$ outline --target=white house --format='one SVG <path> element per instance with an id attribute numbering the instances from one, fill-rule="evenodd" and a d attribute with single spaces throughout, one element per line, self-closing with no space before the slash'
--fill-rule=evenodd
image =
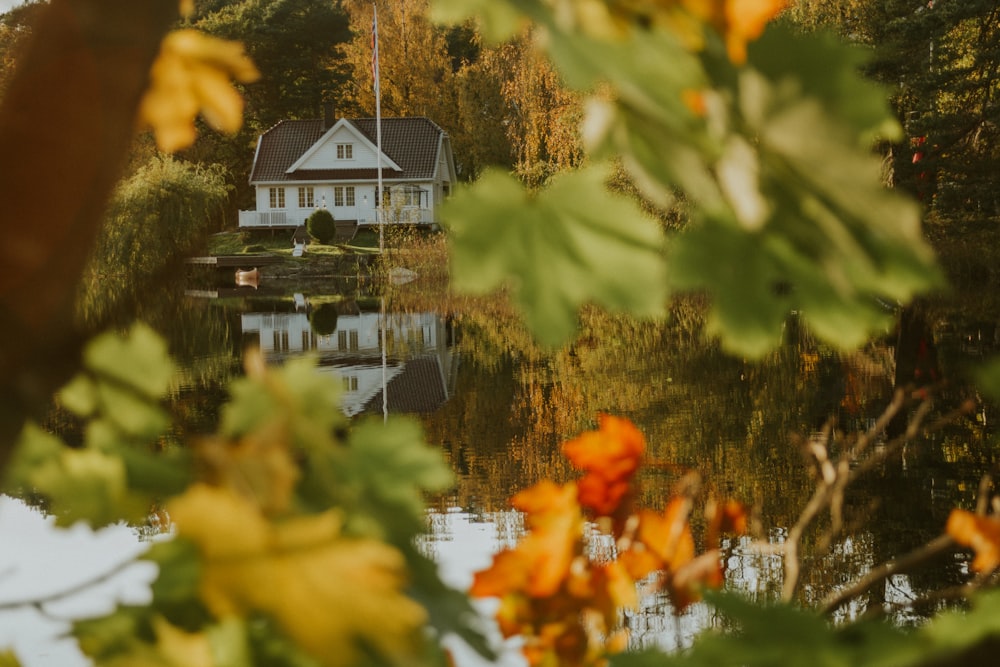
<path id="1" fill-rule="evenodd" d="M 454 386 L 457 359 L 452 353 L 447 325 L 437 313 L 384 313 L 359 311 L 355 314 L 339 314 L 335 332 L 328 335 L 316 335 L 305 312 L 245 313 L 241 315 L 243 336 L 255 336 L 265 359 L 276 362 L 308 352 L 319 356 L 319 371 L 336 373 L 343 380 L 342 410 L 349 416 L 382 409 L 383 391 L 390 411 L 394 413 L 432 412 L 448 399 Z M 382 356 L 383 325 L 387 355 Z"/>
<path id="2" fill-rule="evenodd" d="M 261 135 L 258 142 L 250 178 L 256 194 L 256 211 L 240 211 L 239 227 L 298 227 L 317 208 L 327 208 L 339 224 L 372 225 L 377 224 L 376 211 L 378 173 L 376 122 L 374 118 L 334 119 L 331 112 L 324 119 L 281 121 Z M 425 117 L 382 118 L 382 141 L 383 219 L 386 224 L 402 223 L 431 225 L 438 222 L 437 211 L 439 204 L 452 193 L 455 176 L 454 160 L 449 137 L 440 127 Z"/>

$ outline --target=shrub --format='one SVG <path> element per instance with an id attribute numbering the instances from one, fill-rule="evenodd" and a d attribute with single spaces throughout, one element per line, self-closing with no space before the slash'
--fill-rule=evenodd
<path id="1" fill-rule="evenodd" d="M 306 227 L 309 234 L 319 242 L 325 244 L 329 243 L 334 238 L 336 231 L 335 221 L 332 214 L 326 209 L 318 209 L 309 216 L 306 222 Z"/>
<path id="2" fill-rule="evenodd" d="M 326 303 L 319 306 L 309 314 L 309 319 L 312 331 L 319 336 L 325 336 L 333 334 L 337 330 L 338 312 L 335 304 L 331 303 Z"/>

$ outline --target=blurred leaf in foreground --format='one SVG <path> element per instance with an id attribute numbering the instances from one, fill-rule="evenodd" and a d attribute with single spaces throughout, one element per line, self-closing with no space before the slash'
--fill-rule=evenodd
<path id="1" fill-rule="evenodd" d="M 345 667 L 358 663 L 367 649 L 394 663 L 412 658 L 421 645 L 419 630 L 426 619 L 426 611 L 401 592 L 406 582 L 404 558 L 396 549 L 374 540 L 342 538 L 339 516 L 333 511 L 271 523 L 252 504 L 228 490 L 196 485 L 167 505 L 180 537 L 196 543 L 202 555 L 201 598 L 216 618 L 262 613 L 276 620 L 283 632 L 328 667 Z"/>
<path id="2" fill-rule="evenodd" d="M 576 329 L 578 307 L 590 302 L 614 309 L 627 310 L 638 316 L 660 316 L 664 311 L 666 294 L 662 235 L 655 221 L 646 216 L 633 201 L 610 193 L 605 186 L 607 171 L 594 167 L 553 178 L 551 185 L 535 193 L 526 193 L 515 179 L 495 171 L 487 172 L 473 188 L 457 192 L 441 214 L 453 232 L 453 277 L 456 288 L 481 294 L 508 284 L 525 316 L 527 324 L 542 343 L 555 346 L 568 340 Z"/>

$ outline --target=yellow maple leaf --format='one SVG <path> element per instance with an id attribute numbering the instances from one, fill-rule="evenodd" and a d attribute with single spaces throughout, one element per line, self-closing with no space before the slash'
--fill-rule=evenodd
<path id="1" fill-rule="evenodd" d="M 215 485 L 228 487 L 255 503 L 267 514 L 279 514 L 288 510 L 300 472 L 293 458 L 288 441 L 287 430 L 283 424 L 276 423 L 259 431 L 253 432 L 234 442 L 221 438 L 211 438 L 201 441 L 197 450 L 199 458 L 206 468 L 207 479 Z"/>
<path id="2" fill-rule="evenodd" d="M 334 512 L 299 517 L 278 523 L 269 521 L 254 504 L 231 490 L 197 483 L 167 505 L 179 535 L 198 545 L 203 561 L 200 596 L 215 617 L 244 616 L 254 612 L 266 614 L 275 620 L 285 634 L 327 667 L 347 667 L 364 658 L 360 645 L 397 660 L 412 657 L 420 645 L 420 630 L 426 621 L 426 611 L 401 591 L 406 582 L 405 562 L 401 553 L 389 545 L 370 539 L 352 539 L 340 535 L 340 517 Z"/>
<path id="3" fill-rule="evenodd" d="M 231 84 L 230 78 L 242 83 L 249 83 L 259 78 L 259 72 L 244 52 L 241 43 L 216 38 L 191 29 L 171 31 L 163 40 L 160 52 L 150 71 L 150 85 L 140 104 L 139 121 L 154 130 L 158 147 L 165 151 L 179 150 L 193 143 L 196 133 L 194 121 L 199 112 L 209 125 L 218 130 L 233 133 L 242 125 L 243 99 Z"/>
<path id="4" fill-rule="evenodd" d="M 157 649 L 168 665 L 180 667 L 214 667 L 215 663 L 208 637 L 202 633 L 190 633 L 174 626 L 159 615 L 153 618 L 153 629 L 157 638 Z"/>

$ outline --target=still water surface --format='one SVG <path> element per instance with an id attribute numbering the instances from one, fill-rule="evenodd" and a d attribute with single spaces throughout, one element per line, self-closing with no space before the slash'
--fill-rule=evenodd
<path id="1" fill-rule="evenodd" d="M 317 356 L 321 372 L 335 373 L 344 384 L 343 412 L 358 419 L 405 413 L 420 421 L 431 444 L 442 449 L 459 479 L 453 492 L 432 500 L 428 517 L 430 532 L 423 546 L 440 562 L 445 580 L 463 589 L 497 550 L 514 544 L 524 528 L 520 515 L 508 509 L 509 496 L 545 477 L 563 481 L 573 475 L 559 453 L 560 442 L 592 426 L 600 411 L 628 417 L 647 435 L 649 458 L 662 464 L 643 478 L 643 502 L 661 506 L 684 471 L 697 470 L 708 488 L 753 506 L 762 537 L 780 543 L 810 495 L 814 484 L 795 436 L 806 438 L 833 418 L 845 433 L 869 427 L 883 410 L 898 382 L 894 333 L 856 354 L 843 356 L 817 345 L 790 320 L 781 348 L 760 363 L 731 357 L 701 337 L 697 305 L 677 306 L 666 324 L 584 313 L 581 336 L 573 345 L 553 353 L 537 349 L 502 305 L 419 296 L 419 282 L 383 296 L 356 290 L 219 289 L 166 293 L 162 303 L 147 305 L 145 318 L 161 330 L 182 367 L 173 399 L 193 429 L 212 427 L 228 380 L 240 372 L 242 350 L 256 344 L 272 364 L 306 353 Z M 913 444 L 861 482 L 848 499 L 851 516 L 865 521 L 824 555 L 806 559 L 801 601 L 815 603 L 880 562 L 909 551 L 939 534 L 951 507 L 972 505 L 980 476 L 994 461 L 987 410 Z M 967 395 L 958 375 L 966 364 L 992 348 L 993 331 L 948 320 L 934 311 L 920 313 L 932 335 L 935 373 L 956 377 L 938 397 L 943 410 Z M 907 602 L 964 577 L 966 556 L 951 553 L 920 572 L 896 576 L 840 613 L 850 618 L 873 606 L 889 605 L 901 622 L 920 617 Z M 628 620 L 634 646 L 687 646 L 697 631 L 713 622 L 709 608 L 695 604 L 677 620 L 663 594 L 649 593 Z M 774 599 L 781 589 L 782 569 L 779 557 L 747 551 L 747 539 L 729 543 L 727 585 L 757 599 Z M 25 665 L 70 665 L 64 652 L 53 662 L 50 639 L 23 646 L 43 621 L 20 613 L 16 623 L 8 613 L 0 628 L 35 628 L 16 632 Z M 40 581 L 7 557 L 16 552 L 5 548 L 0 581 L 0 605 L 25 594 L 11 582 Z M 122 537 L 88 536 L 104 545 L 104 563 L 127 557 L 142 544 L 124 527 Z M 27 508 L 7 500 L 0 507 L 0 534 L 33 535 L 24 519 Z M 143 596 L 144 574 L 133 575 L 132 588 L 109 594 Z M 93 598 L 107 605 L 108 591 Z"/>

